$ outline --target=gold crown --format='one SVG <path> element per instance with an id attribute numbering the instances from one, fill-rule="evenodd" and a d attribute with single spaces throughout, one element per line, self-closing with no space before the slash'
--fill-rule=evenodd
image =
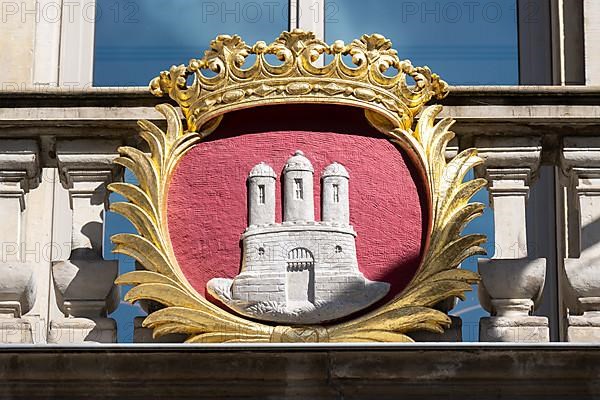
<path id="1" fill-rule="evenodd" d="M 339 40 L 330 45 L 315 37 L 314 33 L 294 30 L 290 32 L 284 32 L 271 44 L 260 41 L 250 47 L 237 35 L 220 35 L 210 43 L 210 49 L 206 51 L 203 58 L 190 60 L 189 65 L 172 66 L 169 71 L 164 71 L 150 82 L 150 91 L 158 97 L 167 94 L 178 103 L 187 121 L 187 131 L 193 132 L 203 128 L 207 122 L 230 111 L 253 106 L 289 103 L 327 103 L 357 106 L 374 112 L 367 112 L 368 119 L 383 117 L 391 124 L 390 128 L 410 129 L 414 118 L 431 98 L 441 99 L 448 94 L 448 85 L 427 67 L 414 67 L 409 60 L 400 60 L 390 41 L 379 34 L 365 35 L 347 45 Z M 245 67 L 249 55 L 256 55 L 256 60 L 252 65 Z M 327 63 L 323 67 L 316 64 L 323 55 Z M 353 65 L 349 66 L 344 61 L 344 56 L 350 56 Z M 391 68 L 398 70 L 392 77 L 385 73 Z M 413 85 L 407 84 L 407 76 L 415 80 Z M 268 62 L 270 58 L 278 60 L 278 65 Z M 212 71 L 213 76 L 208 76 L 202 71 Z M 193 83 L 188 84 L 189 78 L 193 75 Z"/>

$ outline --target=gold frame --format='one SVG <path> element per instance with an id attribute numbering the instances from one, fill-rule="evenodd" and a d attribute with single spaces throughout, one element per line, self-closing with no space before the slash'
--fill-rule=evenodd
<path id="1" fill-rule="evenodd" d="M 413 67 L 409 61 L 399 59 L 389 40 L 380 35 L 366 35 L 348 45 L 340 41 L 328 46 L 309 32 L 296 31 L 284 33 L 270 45 L 260 42 L 249 48 L 238 36 L 218 36 L 201 60 L 191 60 L 188 66 L 175 66 L 151 81 L 151 91 L 158 96 L 168 93 L 180 106 L 187 124 L 186 130 L 176 109 L 168 104 L 157 105 L 157 109 L 167 120 L 167 133 L 148 121 L 139 121 L 140 135 L 149 145 L 150 155 L 131 147 L 120 147 L 120 156 L 115 162 L 133 171 L 140 184 L 112 183 L 109 189 L 124 196 L 129 201 L 112 204 L 110 209 L 124 216 L 137 228 L 138 234 L 118 234 L 113 236 L 114 252 L 131 256 L 146 269 L 123 274 L 115 282 L 121 285 L 136 285 L 126 295 L 126 301 L 153 300 L 166 307 L 147 315 L 142 326 L 152 328 L 154 336 L 176 333 L 188 335 L 187 343 L 238 342 L 412 342 L 408 333 L 423 330 L 440 333 L 451 324 L 449 317 L 434 306 L 451 297 L 462 297 L 480 279 L 475 272 L 459 269 L 460 263 L 469 256 L 486 253 L 480 245 L 486 240 L 484 235 L 459 236 L 465 225 L 483 212 L 483 204 L 469 202 L 472 196 L 487 183 L 483 178 L 463 183 L 466 172 L 482 162 L 474 149 L 464 150 L 447 164 L 445 156 L 446 145 L 455 135 L 449 130 L 454 121 L 450 117 L 434 123 L 442 107 L 436 104 L 423 110 L 424 104 L 432 98 L 442 98 L 448 94 L 448 85 L 426 67 Z M 167 221 L 167 197 L 170 179 L 179 161 L 188 151 L 216 128 L 223 114 L 237 109 L 284 103 L 325 103 L 363 107 L 369 122 L 396 144 L 407 150 L 424 174 L 431 213 L 426 251 L 415 276 L 403 291 L 381 307 L 345 322 L 313 326 L 277 326 L 245 319 L 209 302 L 190 285 L 177 263 L 170 240 Z M 333 61 L 322 67 L 314 66 L 322 54 L 333 55 Z M 257 61 L 247 69 L 243 65 L 249 54 L 257 55 Z M 282 64 L 275 66 L 269 63 L 267 55 L 275 55 Z M 383 73 L 391 67 L 397 68 L 398 74 L 390 77 Z M 354 67 L 347 66 L 342 58 L 351 55 Z M 412 88 L 406 84 L 407 75 L 416 81 Z M 217 74 L 208 78 L 201 72 L 208 69 Z M 420 111 L 420 117 L 413 131 L 413 120 Z M 194 82 L 188 87 L 187 80 L 193 74 Z"/>

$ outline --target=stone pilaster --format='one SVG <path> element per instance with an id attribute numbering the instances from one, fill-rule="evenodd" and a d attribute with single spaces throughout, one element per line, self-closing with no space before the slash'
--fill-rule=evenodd
<path id="1" fill-rule="evenodd" d="M 540 300 L 544 285 L 546 269 L 546 259 L 530 258 L 527 250 L 526 205 L 531 184 L 535 177 L 540 164 L 541 144 L 539 138 L 483 137 L 476 140 L 476 146 L 486 163 L 475 172 L 487 179 L 491 206 L 494 212 L 495 234 L 495 253 L 492 259 L 480 259 L 478 265 L 482 280 L 478 292 L 482 306 L 492 315 L 480 320 L 480 341 L 497 342 L 549 342 L 548 318 L 530 315 Z"/>
<path id="2" fill-rule="evenodd" d="M 585 47 L 583 52 L 585 61 L 585 77 L 586 85 L 600 85 L 600 29 L 597 23 L 595 23 L 600 16 L 600 3 L 593 0 L 583 0 L 583 12 L 584 16 L 583 21 L 583 42 Z"/>
<path id="3" fill-rule="evenodd" d="M 30 140 L 0 140 L 0 217 L 2 224 L 0 231 L 0 343 L 33 343 L 33 330 L 30 322 L 22 317 L 33 307 L 36 295 L 35 262 L 27 262 L 24 256 L 24 241 L 23 237 L 24 217 L 23 213 L 26 207 L 26 193 L 38 185 L 40 177 L 37 142 Z"/>
<path id="4" fill-rule="evenodd" d="M 568 286 L 567 304 L 569 311 L 567 333 L 567 340 L 573 342 L 600 342 L 600 260 L 600 186 L 600 138 L 568 138 L 564 138 L 561 162 L 562 169 L 567 178 L 567 195 L 571 197 L 569 203 L 573 209 L 569 211 L 568 230 L 573 237 L 569 237 L 569 257 L 564 260 L 565 275 Z"/>
<path id="5" fill-rule="evenodd" d="M 78 140 L 57 143 L 57 158 L 62 184 L 68 190 L 72 217 L 71 251 L 69 259 L 53 263 L 52 271 L 58 306 L 64 314 L 64 318 L 53 319 L 50 324 L 49 342 L 68 343 L 87 341 L 102 342 L 112 342 L 116 340 L 116 326 L 114 321 L 106 317 L 118 304 L 119 296 L 114 281 L 118 273 L 118 261 L 103 260 L 102 251 L 104 213 L 108 199 L 106 185 L 115 179 L 116 167 L 112 162 L 117 156 L 116 150 L 118 143 L 107 141 Z"/>

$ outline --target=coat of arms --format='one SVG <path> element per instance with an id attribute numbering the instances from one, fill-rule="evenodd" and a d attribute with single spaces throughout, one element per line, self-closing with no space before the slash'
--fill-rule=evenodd
<path id="1" fill-rule="evenodd" d="M 389 284 L 384 282 L 373 282 L 365 278 L 358 268 L 355 241 L 356 233 L 350 224 L 349 211 L 349 173 L 340 163 L 332 163 L 323 171 L 321 205 L 322 221 L 315 221 L 314 214 L 313 178 L 314 170 L 308 158 L 299 150 L 288 159 L 282 172 L 283 196 L 283 223 L 275 223 L 276 174 L 270 166 L 264 163 L 257 164 L 250 172 L 248 178 L 248 227 L 242 235 L 243 253 L 241 273 L 233 279 L 215 278 L 208 282 L 208 291 L 229 307 L 241 314 L 263 320 L 295 324 L 312 324 L 340 318 L 369 306 L 382 298 L 389 291 Z"/>
<path id="2" fill-rule="evenodd" d="M 400 59 L 388 40 L 379 35 L 365 35 L 349 44 L 337 41 L 330 46 L 306 31 L 284 32 L 274 43 L 247 45 L 237 36 L 218 36 L 202 59 L 194 59 L 186 66 L 174 66 L 151 82 L 151 92 L 159 96 L 167 94 L 178 103 L 186 123 L 171 104 L 156 106 L 167 119 L 166 133 L 148 121 L 140 121 L 141 136 L 149 145 L 150 153 L 124 146 L 117 162 L 135 173 L 140 184 L 114 183 L 109 188 L 130 200 L 111 207 L 132 221 L 139 233 L 114 235 L 115 251 L 134 257 L 144 269 L 119 276 L 117 283 L 135 285 L 126 296 L 129 301 L 150 300 L 163 305 L 146 318 L 143 325 L 154 329 L 154 334 L 187 333 L 189 342 L 274 342 L 411 341 L 410 332 L 421 330 L 440 332 L 450 323 L 447 315 L 435 307 L 447 298 L 460 297 L 479 279 L 476 273 L 457 268 L 466 257 L 482 253 L 483 235 L 459 236 L 464 225 L 482 212 L 484 206 L 468 201 L 485 183 L 484 179 L 462 182 L 466 173 L 481 161 L 474 150 L 465 150 L 447 164 L 444 147 L 452 137 L 450 118 L 434 123 L 441 106 L 423 107 L 428 100 L 447 96 L 448 85 L 426 67 L 414 67 L 409 61 Z M 332 61 L 320 67 L 315 61 L 326 54 Z M 253 65 L 245 65 L 250 54 L 257 56 Z M 347 65 L 344 56 L 350 56 L 353 65 Z M 398 71 L 394 76 L 386 72 L 392 68 Z"/>

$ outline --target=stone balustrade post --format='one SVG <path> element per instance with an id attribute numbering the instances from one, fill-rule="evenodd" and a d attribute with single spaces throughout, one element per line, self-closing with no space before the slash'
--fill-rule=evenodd
<path id="1" fill-rule="evenodd" d="M 571 209 L 567 223 L 569 227 L 569 253 L 564 263 L 568 294 L 567 301 L 569 312 L 567 319 L 567 342 L 600 342 L 600 150 L 600 138 L 566 137 L 563 141 L 563 147 L 561 157 L 561 168 L 567 179 L 567 189 L 568 203 Z"/>
<path id="2" fill-rule="evenodd" d="M 531 184 L 539 168 L 541 151 L 541 142 L 539 138 L 527 137 L 507 137 L 497 136 L 476 138 L 475 144 L 485 162 L 483 166 L 477 168 L 476 173 L 487 178 L 490 198 L 490 205 L 494 211 L 495 253 L 492 258 L 478 260 L 478 269 L 482 279 L 479 288 L 479 297 L 482 305 L 492 316 L 480 319 L 480 341 L 493 342 L 549 342 L 548 318 L 530 315 L 539 303 L 544 285 L 546 270 L 546 260 L 541 258 L 531 258 L 527 250 L 526 205 Z"/>
<path id="3" fill-rule="evenodd" d="M 116 151 L 118 143 L 111 141 L 76 140 L 57 143 L 56 150 L 62 185 L 69 191 L 69 199 L 72 216 L 71 253 L 67 260 L 53 262 L 52 273 L 59 307 L 64 314 L 64 318 L 52 319 L 50 325 L 49 341 L 57 343 L 68 343 L 85 341 L 104 342 L 116 342 L 116 325 L 114 320 L 107 318 L 107 314 L 114 310 L 119 300 L 118 291 L 114 281 L 118 274 L 118 262 L 113 260 L 104 260 L 102 251 L 103 235 L 103 221 L 108 199 L 106 185 L 114 180 L 117 170 L 112 162 L 118 155 Z"/>
<path id="4" fill-rule="evenodd" d="M 26 208 L 26 194 L 38 185 L 40 176 L 39 161 L 39 154 L 37 142 L 32 140 L 0 140 L 0 217 L 2 224 L 0 231 L 0 343 L 33 343 L 33 330 L 30 322 L 22 316 L 30 311 L 35 301 L 37 285 L 35 273 L 37 268 L 35 262 L 28 262 L 23 254 L 24 246 L 23 232 L 24 228 L 24 212 Z"/>

